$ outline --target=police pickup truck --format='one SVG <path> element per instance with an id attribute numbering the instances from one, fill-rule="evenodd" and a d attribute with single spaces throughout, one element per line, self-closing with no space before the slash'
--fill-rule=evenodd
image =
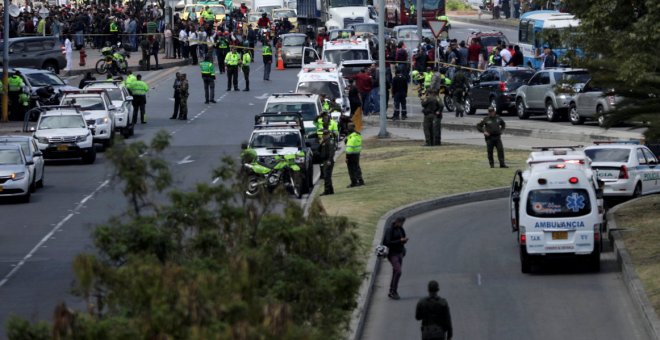
<path id="1" fill-rule="evenodd" d="M 602 236 L 604 221 L 604 209 L 602 197 L 602 183 L 597 180 L 596 173 L 591 168 L 591 161 L 584 152 L 576 147 L 564 147 L 560 148 L 542 148 L 538 151 L 532 151 L 527 161 L 527 167 L 525 171 L 517 170 L 511 187 L 510 204 L 512 230 L 517 233 L 522 273 L 530 273 L 533 266 L 546 259 L 558 257 L 573 256 L 585 260 L 592 271 L 600 271 L 600 254 L 602 246 Z"/>
<path id="2" fill-rule="evenodd" d="M 307 141 L 305 136 L 303 119 L 300 113 L 282 112 L 267 112 L 255 116 L 255 125 L 248 144 L 248 147 L 255 150 L 259 163 L 271 167 L 276 165 L 275 155 L 282 156 L 288 154 L 293 154 L 303 151 L 304 157 L 297 157 L 295 161 L 300 168 L 304 178 L 303 181 L 302 194 L 311 192 L 314 177 L 313 172 L 314 167 L 312 161 L 314 154 L 311 147 L 311 143 Z"/>

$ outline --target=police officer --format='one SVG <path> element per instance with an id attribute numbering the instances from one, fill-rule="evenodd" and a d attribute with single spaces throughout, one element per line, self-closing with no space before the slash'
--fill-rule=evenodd
<path id="1" fill-rule="evenodd" d="M 324 181 L 324 191 L 320 196 L 326 195 L 330 195 L 334 194 L 334 191 L 332 181 L 332 173 L 334 165 L 334 159 L 336 147 L 335 138 L 333 137 L 333 133 L 329 130 L 323 130 L 322 137 L 319 150 L 321 163 L 320 165 L 321 171 L 321 175 Z"/>
<path id="2" fill-rule="evenodd" d="M 8 80 L 8 99 L 10 111 L 10 120 L 21 120 L 24 106 L 27 104 L 25 97 L 26 96 L 23 92 L 24 84 L 20 71 L 15 71 L 12 76 Z"/>
<path id="3" fill-rule="evenodd" d="M 249 91 L 249 76 L 250 70 L 251 56 L 248 50 L 244 50 L 242 57 L 241 63 L 246 85 L 245 84 L 245 89 L 242 90 L 244 91 Z"/>
<path id="4" fill-rule="evenodd" d="M 232 45 L 230 52 L 226 55 L 225 59 L 225 63 L 227 68 L 227 74 L 228 78 L 227 83 L 227 91 L 231 91 L 232 83 L 235 91 L 239 91 L 238 84 L 238 65 L 240 61 L 240 55 L 236 51 L 236 47 Z"/>
<path id="5" fill-rule="evenodd" d="M 505 130 L 505 122 L 498 116 L 497 116 L 495 108 L 491 106 L 488 109 L 488 116 L 476 125 L 478 131 L 484 134 L 487 147 L 488 160 L 491 168 L 494 168 L 493 148 L 497 148 L 498 159 L 500 168 L 509 168 L 505 163 L 503 145 L 501 139 L 502 130 Z"/>
<path id="6" fill-rule="evenodd" d="M 117 22 L 117 20 L 114 16 L 110 18 L 112 20 L 110 24 L 109 25 L 109 32 L 111 35 L 111 43 L 114 47 L 117 44 L 119 36 L 119 26 Z"/>
<path id="7" fill-rule="evenodd" d="M 351 184 L 347 187 L 350 188 L 360 186 L 365 184 L 363 179 L 359 162 L 361 150 L 362 150 L 362 137 L 360 133 L 355 130 L 355 124 L 349 122 L 348 129 L 349 134 L 346 138 L 346 160 Z"/>
<path id="8" fill-rule="evenodd" d="M 146 102 L 146 95 L 149 90 L 149 86 L 145 82 L 141 80 L 142 78 L 140 74 L 136 75 L 136 80 L 127 85 L 133 97 L 133 101 L 132 102 L 134 110 L 133 113 L 133 122 L 137 122 L 138 112 L 140 110 L 140 119 L 142 124 L 146 124 L 146 114 L 145 110 Z"/>
<path id="9" fill-rule="evenodd" d="M 433 72 L 431 68 L 432 67 L 427 67 L 425 72 L 423 74 L 423 83 L 424 89 L 425 91 L 429 89 L 431 86 L 431 84 L 433 76 Z"/>
<path id="10" fill-rule="evenodd" d="M 180 109 L 179 120 L 187 120 L 188 107 L 187 106 L 187 101 L 189 94 L 189 85 L 186 73 L 181 73 L 181 82 L 179 90 L 180 100 Z"/>
<path id="11" fill-rule="evenodd" d="M 319 140 L 322 139 L 324 130 L 330 131 L 332 137 L 337 141 L 339 134 L 338 125 L 336 121 L 330 118 L 330 114 L 326 111 L 322 111 L 322 112 L 316 120 L 315 125 L 317 129 L 317 133 Z"/>
<path id="12" fill-rule="evenodd" d="M 214 44 L 216 56 L 218 60 L 219 72 L 222 75 L 225 71 L 225 57 L 229 48 L 228 40 L 225 37 L 225 32 L 218 31 L 215 36 Z"/>
<path id="13" fill-rule="evenodd" d="M 437 281 L 433 280 L 428 283 L 428 290 L 429 296 L 419 300 L 416 307 L 416 320 L 422 320 L 421 329 L 422 339 L 427 340 L 436 339 L 440 340 L 451 339 L 453 334 L 450 311 L 447 301 L 438 295 L 439 287 Z"/>
<path id="14" fill-rule="evenodd" d="M 170 119 L 177 119 L 179 116 L 180 108 L 181 94 L 181 81 L 182 77 L 180 72 L 177 72 L 175 76 L 175 80 L 173 86 L 174 91 L 173 95 L 174 101 L 174 108 L 173 113 Z"/>
<path id="15" fill-rule="evenodd" d="M 262 52 L 264 67 L 264 71 L 263 80 L 269 81 L 270 72 L 273 59 L 272 52 L 272 48 L 270 45 L 270 41 L 266 38 L 264 38 L 262 45 Z"/>
<path id="16" fill-rule="evenodd" d="M 199 64 L 204 85 L 205 100 L 205 104 L 209 104 L 209 102 L 216 103 L 215 99 L 215 71 L 211 56 L 207 55 L 204 61 Z"/>
<path id="17" fill-rule="evenodd" d="M 435 92 L 427 91 L 425 96 L 422 99 L 421 103 L 423 110 L 424 117 L 423 122 L 423 128 L 425 139 L 425 146 L 440 145 L 441 139 L 441 129 L 440 122 L 442 118 L 442 113 L 443 107 Z"/>

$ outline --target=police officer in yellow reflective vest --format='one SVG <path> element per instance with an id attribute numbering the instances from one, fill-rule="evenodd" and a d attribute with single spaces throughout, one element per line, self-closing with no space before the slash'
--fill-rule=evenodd
<path id="1" fill-rule="evenodd" d="M 265 80 L 269 81 L 270 72 L 273 59 L 272 54 L 272 48 L 268 39 L 264 39 L 262 48 L 262 52 L 264 67 L 264 71 L 263 80 Z"/>
<path id="2" fill-rule="evenodd" d="M 439 16 L 436 18 L 438 21 L 442 21 L 446 22 L 444 27 L 443 30 L 444 31 L 449 32 L 449 30 L 451 27 L 451 25 L 449 19 L 446 15 L 441 15 L 443 16 Z"/>
<path id="3" fill-rule="evenodd" d="M 424 83 L 423 81 L 424 90 L 426 91 L 430 88 L 433 76 L 433 72 L 431 68 L 432 67 L 427 67 L 426 70 L 423 75 Z"/>
<path id="4" fill-rule="evenodd" d="M 149 90 L 149 86 L 145 82 L 141 80 L 142 78 L 140 74 L 138 74 L 136 80 L 126 85 L 134 98 L 132 102 L 134 110 L 133 111 L 133 122 L 137 122 L 138 111 L 142 111 L 140 113 L 141 123 L 146 125 L 146 114 L 145 110 L 146 102 L 146 95 Z"/>
<path id="5" fill-rule="evenodd" d="M 25 85 L 20 75 L 20 71 L 15 71 L 13 75 L 8 78 L 8 97 L 10 120 L 23 120 L 23 114 L 29 103 L 29 98 L 27 94 L 23 93 L 23 88 Z"/>
<path id="6" fill-rule="evenodd" d="M 352 123 L 348 123 L 348 130 L 349 134 L 346 138 L 346 161 L 351 182 L 348 188 L 349 188 L 365 185 L 364 181 L 362 177 L 361 169 L 359 163 L 360 155 L 362 148 L 362 137 L 360 133 L 355 131 L 355 125 Z"/>
<path id="7" fill-rule="evenodd" d="M 199 64 L 204 85 L 205 100 L 205 104 L 216 103 L 215 98 L 215 71 L 214 66 L 212 62 L 212 57 L 209 53 L 203 62 Z"/>
<path id="8" fill-rule="evenodd" d="M 228 78 L 227 83 L 227 91 L 231 91 L 232 85 L 235 91 L 239 91 L 238 84 L 238 66 L 240 59 L 240 55 L 236 51 L 236 47 L 232 45 L 231 50 L 225 57 L 225 62 L 227 69 L 227 74 Z"/>
<path id="9" fill-rule="evenodd" d="M 320 115 L 315 122 L 316 130 L 317 128 L 317 133 L 319 140 L 322 138 L 324 129 L 331 132 L 333 138 L 338 142 L 339 132 L 338 125 L 336 121 L 330 118 L 329 112 L 324 110 Z"/>
<path id="10" fill-rule="evenodd" d="M 225 36 L 225 32 L 217 32 L 215 38 L 215 42 L 216 54 L 218 61 L 219 69 L 219 73 L 222 74 L 225 72 L 225 57 L 229 48 L 228 42 Z"/>
<path id="11" fill-rule="evenodd" d="M 111 35 L 111 43 L 113 46 L 117 44 L 119 35 L 119 26 L 117 22 L 116 18 L 113 17 L 111 22 L 109 26 L 109 32 Z"/>
<path id="12" fill-rule="evenodd" d="M 210 6 L 207 6 L 205 11 L 203 12 L 201 16 L 202 16 L 204 23 L 206 23 L 213 24 L 215 20 L 215 16 L 209 7 Z"/>
<path id="13" fill-rule="evenodd" d="M 246 83 L 245 88 L 243 91 L 249 91 L 249 76 L 250 70 L 251 56 L 248 50 L 244 50 L 244 52 L 242 56 L 242 62 L 241 60 L 243 75 L 244 73 L 245 83 Z"/>

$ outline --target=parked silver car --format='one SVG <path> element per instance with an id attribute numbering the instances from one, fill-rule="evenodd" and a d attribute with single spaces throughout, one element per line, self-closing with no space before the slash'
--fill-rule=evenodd
<path id="1" fill-rule="evenodd" d="M 20 146 L 15 144 L 0 145 L 0 196 L 9 196 L 20 197 L 24 203 L 29 202 L 31 193 L 30 186 L 32 179 L 29 167 L 34 164 L 27 160 Z"/>
<path id="2" fill-rule="evenodd" d="M 286 67 L 291 64 L 301 64 L 303 57 L 303 47 L 307 36 L 305 34 L 297 33 L 291 33 L 287 34 L 284 34 L 280 36 L 282 40 L 282 55 L 284 67 Z"/>
<path id="3" fill-rule="evenodd" d="M 45 163 L 42 152 L 39 149 L 33 136 L 17 135 L 15 136 L 0 136 L 0 145 L 14 144 L 20 146 L 27 160 L 32 162 L 33 164 L 29 166 L 30 170 L 30 174 L 32 179 L 30 183 L 30 191 L 32 192 L 36 191 L 36 188 L 42 188 L 44 185 L 44 177 L 45 173 L 44 168 Z"/>
<path id="4" fill-rule="evenodd" d="M 605 119 L 605 113 L 614 110 L 615 106 L 624 98 L 614 95 L 611 91 L 605 92 L 600 88 L 592 86 L 592 82 L 588 81 L 582 88 L 578 88 L 577 93 L 570 102 L 569 115 L 569 121 L 574 125 L 583 124 L 586 119 L 598 121 L 599 126 L 603 126 Z"/>
<path id="5" fill-rule="evenodd" d="M 34 36 L 30 37 L 22 37 L 10 38 L 8 42 L 9 46 L 9 67 L 24 67 L 45 69 L 57 74 L 62 69 L 66 67 L 66 60 L 61 50 L 61 43 L 56 37 L 50 36 Z M 0 53 L 5 47 L 0 43 Z"/>

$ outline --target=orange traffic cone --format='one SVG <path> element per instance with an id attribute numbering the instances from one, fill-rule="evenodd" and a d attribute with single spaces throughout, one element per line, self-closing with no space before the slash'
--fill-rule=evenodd
<path id="1" fill-rule="evenodd" d="M 280 47 L 278 50 L 277 70 L 285 70 L 284 65 L 282 57 L 282 50 Z"/>

